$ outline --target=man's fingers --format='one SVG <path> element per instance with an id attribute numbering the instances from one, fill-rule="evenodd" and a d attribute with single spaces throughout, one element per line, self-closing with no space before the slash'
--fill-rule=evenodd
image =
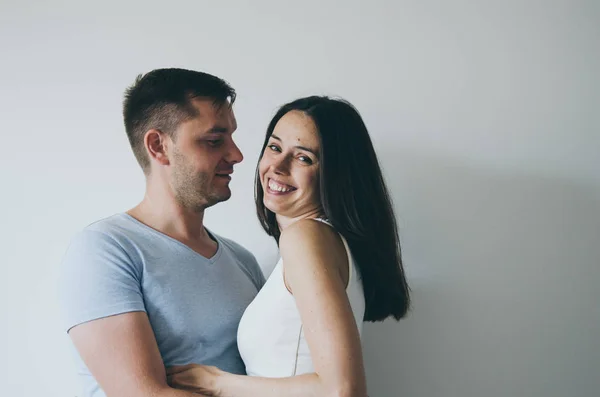
<path id="1" fill-rule="evenodd" d="M 167 383 L 172 386 L 184 387 L 194 386 L 193 378 L 180 374 L 173 374 L 175 375 L 171 375 L 167 376 Z"/>
<path id="2" fill-rule="evenodd" d="M 188 365 L 177 366 L 167 367 L 166 370 L 166 374 L 169 375 L 175 374 L 179 373 L 184 372 L 195 367 L 197 365 L 195 364 L 186 364 Z"/>

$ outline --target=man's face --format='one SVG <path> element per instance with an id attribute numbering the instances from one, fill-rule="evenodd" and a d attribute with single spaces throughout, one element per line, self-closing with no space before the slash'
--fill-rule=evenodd
<path id="1" fill-rule="evenodd" d="M 235 117 L 229 105 L 216 106 L 211 99 L 194 99 L 193 104 L 199 112 L 199 116 L 180 124 L 172 139 L 169 152 L 170 166 L 170 182 L 177 201 L 186 208 L 196 211 L 201 211 L 219 202 L 229 199 L 231 195 L 229 184 L 233 170 L 233 165 L 242 161 L 243 157 L 241 152 L 232 139 L 232 135 L 237 127 Z"/>

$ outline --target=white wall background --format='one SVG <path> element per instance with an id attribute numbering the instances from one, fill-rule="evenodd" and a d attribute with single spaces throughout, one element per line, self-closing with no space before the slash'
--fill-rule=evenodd
<path id="1" fill-rule="evenodd" d="M 72 234 L 92 221 L 132 207 L 143 195 L 143 179 L 128 146 L 120 116 L 122 93 L 138 73 L 169 65 L 209 71 L 229 80 L 239 92 L 237 140 L 246 157 L 234 175 L 232 200 L 209 211 L 207 225 L 249 247 L 269 272 L 276 256 L 273 244 L 263 235 L 253 214 L 252 175 L 265 127 L 278 104 L 308 93 L 340 94 L 354 103 L 366 119 L 392 191 L 400 223 L 404 258 L 414 297 L 413 313 L 406 320 L 366 326 L 364 348 L 371 396 L 450 397 L 585 397 L 597 395 L 600 385 L 600 173 L 600 5 L 598 1 L 434 1 L 171 1 L 107 2 L 2 0 L 0 7 L 1 246 L 0 309 L 0 380 L 2 396 L 76 396 L 79 391 L 67 343 L 58 319 L 55 282 L 61 258 Z"/>

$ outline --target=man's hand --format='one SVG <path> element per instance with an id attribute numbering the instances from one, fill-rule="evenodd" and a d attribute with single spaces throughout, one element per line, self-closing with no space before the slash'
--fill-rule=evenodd
<path id="1" fill-rule="evenodd" d="M 221 394 L 217 386 L 217 380 L 222 376 L 226 374 L 225 372 L 216 367 L 197 364 L 191 364 L 187 365 L 170 367 L 166 369 L 167 377 L 167 381 L 170 386 L 174 388 L 201 394 L 208 397 L 226 397 Z"/>

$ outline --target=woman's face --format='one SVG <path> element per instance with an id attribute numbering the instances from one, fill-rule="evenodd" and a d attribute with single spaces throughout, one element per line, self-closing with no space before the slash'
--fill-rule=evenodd
<path id="1" fill-rule="evenodd" d="M 263 203 L 271 211 L 280 216 L 288 218 L 299 218 L 318 215 L 321 210 L 318 179 L 320 146 L 317 129 L 311 117 L 300 111 L 289 111 L 277 123 L 269 140 L 259 163 L 259 175 L 263 191 Z"/>

